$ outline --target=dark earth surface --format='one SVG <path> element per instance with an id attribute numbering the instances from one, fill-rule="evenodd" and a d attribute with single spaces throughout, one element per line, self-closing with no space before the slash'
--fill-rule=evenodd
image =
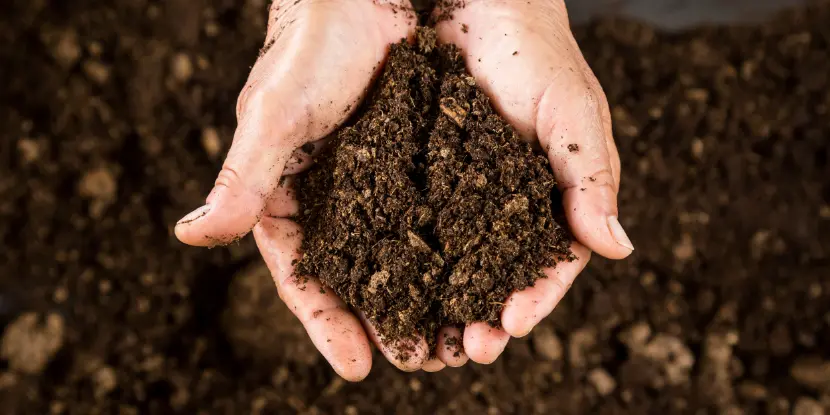
<path id="1" fill-rule="evenodd" d="M 388 60 L 378 82 L 355 121 L 336 132 L 329 151 L 318 158 L 317 165 L 297 178 L 295 188 L 300 204 L 299 222 L 303 228 L 303 258 L 297 265 L 296 278 L 316 276 L 355 309 L 363 312 L 376 326 L 383 342 L 396 345 L 404 361 L 410 352 L 401 347 L 416 335 L 425 337 L 432 351 L 441 327 L 484 321 L 497 326 L 507 298 L 512 292 L 526 288 L 544 276 L 541 268 L 554 266 L 558 260 L 572 260 L 569 235 L 556 219 L 565 224 L 561 200 L 548 158 L 532 149 L 493 109 L 487 97 L 466 70 L 460 51 L 453 45 L 436 46 L 436 33 L 430 29 L 418 29 L 414 46 L 403 42 L 392 46 Z"/>
<path id="2" fill-rule="evenodd" d="M 41 1 L 9 0 L 0 5 L 0 242 L 0 414 L 262 413 L 738 413 L 818 414 L 830 408 L 830 158 L 828 110 L 830 103 L 830 5 L 780 15 L 765 26 L 702 29 L 668 36 L 636 23 L 609 20 L 578 28 L 578 39 L 609 97 L 624 169 L 620 196 L 621 218 L 638 250 L 628 260 L 614 263 L 595 258 L 554 313 L 526 339 L 512 341 L 502 358 L 490 366 L 473 365 L 436 374 L 402 374 L 378 356 L 371 376 L 363 383 L 347 384 L 332 372 L 282 305 L 248 238 L 228 248 L 208 250 L 182 246 L 171 233 L 176 219 L 204 200 L 233 133 L 235 98 L 262 43 L 265 22 L 264 1 L 197 0 Z"/>

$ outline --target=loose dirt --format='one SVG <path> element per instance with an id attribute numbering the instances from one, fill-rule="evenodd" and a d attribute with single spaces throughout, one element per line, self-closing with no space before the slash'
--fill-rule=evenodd
<path id="1" fill-rule="evenodd" d="M 435 31 L 420 28 L 414 46 L 404 42 L 394 45 L 380 81 L 353 124 L 340 130 L 331 150 L 317 160 L 318 165 L 296 181 L 301 214 L 298 218 L 304 229 L 303 258 L 297 265 L 297 275 L 316 275 L 350 305 L 366 314 L 377 326 L 384 341 L 395 342 L 416 335 L 425 336 L 433 347 L 439 327 L 483 321 L 496 325 L 508 294 L 532 285 L 537 278 L 545 277 L 541 269 L 571 258 L 568 235 L 555 219 L 563 214 L 559 195 L 549 162 L 526 143 L 493 110 L 488 99 L 466 71 L 459 50 L 451 45 L 436 46 Z"/>

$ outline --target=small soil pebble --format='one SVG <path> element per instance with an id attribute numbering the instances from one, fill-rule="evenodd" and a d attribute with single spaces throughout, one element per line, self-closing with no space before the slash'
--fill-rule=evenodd
<path id="1" fill-rule="evenodd" d="M 488 99 L 466 71 L 459 49 L 451 45 L 436 46 L 434 30 L 420 29 L 415 47 L 403 42 L 393 45 L 383 75 L 353 123 L 338 131 L 332 146 L 318 158 L 316 167 L 298 179 L 297 189 L 301 207 L 299 221 L 305 228 L 304 256 L 297 267 L 297 276 L 316 275 L 351 306 L 364 312 L 376 325 L 385 342 L 423 334 L 432 346 L 439 327 L 483 321 L 496 325 L 509 293 L 526 288 L 544 276 L 542 269 L 573 258 L 569 250 L 570 238 L 565 228 L 551 167 L 544 155 L 538 154 L 494 111 Z"/>
<path id="2" fill-rule="evenodd" d="M 587 378 L 590 384 L 596 389 L 600 396 L 606 396 L 612 393 L 616 388 L 616 380 L 604 369 L 598 368 L 593 370 L 588 374 Z"/>
<path id="3" fill-rule="evenodd" d="M 542 358 L 549 361 L 560 361 L 564 354 L 564 349 L 561 341 L 554 331 L 548 326 L 541 325 L 535 328 L 531 338 L 533 347 L 536 353 Z"/>
<path id="4" fill-rule="evenodd" d="M 31 374 L 37 374 L 43 371 L 52 358 L 63 345 L 65 327 L 63 318 L 57 314 L 50 314 L 43 318 L 35 313 L 24 313 L 5 328 L 0 346 L 0 358 L 7 360 L 10 368 L 22 373 Z"/>

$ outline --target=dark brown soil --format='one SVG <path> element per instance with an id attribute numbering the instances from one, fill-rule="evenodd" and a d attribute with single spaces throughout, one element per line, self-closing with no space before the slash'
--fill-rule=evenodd
<path id="1" fill-rule="evenodd" d="M 435 32 L 430 29 L 420 29 L 414 46 L 403 42 L 392 46 L 390 56 L 377 86 L 353 124 L 338 131 L 332 149 L 317 160 L 318 164 L 296 182 L 304 231 L 303 258 L 297 266 L 297 275 L 316 275 L 352 306 L 375 322 L 384 341 L 396 341 L 418 334 L 426 337 L 432 347 L 439 327 L 483 321 L 496 325 L 508 294 L 531 285 L 543 275 L 540 269 L 571 258 L 568 235 L 553 217 L 562 214 L 561 203 L 552 203 L 552 196 L 560 200 L 549 162 L 519 138 L 513 129 L 494 112 L 487 98 L 466 71 L 458 49 L 451 45 L 436 46 Z"/>
<path id="2" fill-rule="evenodd" d="M 316 353 L 296 321 L 276 298 L 276 289 L 261 269 L 252 240 L 211 250 L 183 247 L 170 232 L 175 221 L 201 203 L 212 185 L 233 134 L 235 99 L 264 40 L 264 2 L 216 0 L 82 0 L 57 2 L 13 0 L 0 2 L 0 360 L 0 414 L 186 414 L 559 413 L 563 414 L 788 413 L 830 406 L 830 138 L 830 25 L 830 4 L 786 14 L 763 26 L 701 29 L 678 35 L 663 34 L 636 23 L 610 20 L 578 29 L 578 40 L 610 99 L 622 162 L 621 219 L 638 250 L 624 263 L 594 258 L 555 312 L 525 339 L 512 340 L 498 362 L 430 373 L 403 374 L 378 355 L 371 375 L 361 384 L 345 384 Z"/>

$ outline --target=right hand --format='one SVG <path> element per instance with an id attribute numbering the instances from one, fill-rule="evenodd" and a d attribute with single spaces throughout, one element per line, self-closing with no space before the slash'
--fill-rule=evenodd
<path id="1" fill-rule="evenodd" d="M 285 186 L 280 185 L 282 176 L 299 172 L 311 163 L 310 155 L 297 149 L 312 142 L 315 152 L 323 145 L 319 141 L 331 133 L 352 114 L 366 94 L 374 76 L 380 73 L 390 45 L 414 34 L 416 18 L 407 0 L 278 0 L 271 7 L 265 50 L 254 66 L 238 101 L 237 110 L 238 124 L 231 149 L 205 204 L 176 223 L 175 233 L 182 242 L 196 246 L 224 245 L 240 238 L 253 229 L 258 247 L 275 280 L 280 296 L 304 325 L 312 341 L 338 374 L 348 380 L 361 380 L 371 369 L 371 352 L 367 333 L 373 334 L 371 327 L 363 328 L 361 322 L 331 290 L 321 291 L 320 282 L 313 278 L 301 288 L 296 284 L 292 261 L 298 258 L 302 230 L 287 217 L 296 212 L 297 202 Z M 393 364 L 405 370 L 419 369 L 426 359 L 397 362 L 394 351 L 380 347 Z"/>

